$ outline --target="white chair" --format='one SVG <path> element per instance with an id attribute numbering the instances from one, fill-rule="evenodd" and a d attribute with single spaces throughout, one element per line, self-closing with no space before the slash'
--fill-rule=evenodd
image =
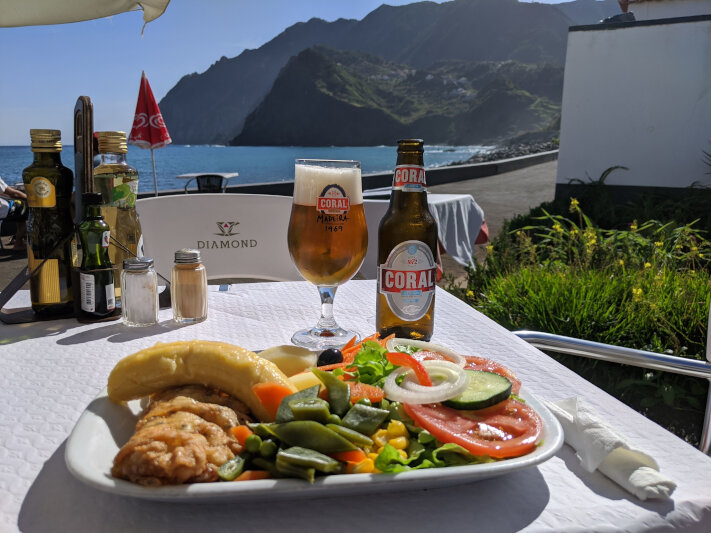
<path id="1" fill-rule="evenodd" d="M 139 199 L 136 204 L 143 233 L 145 255 L 154 258 L 156 270 L 169 279 L 175 251 L 184 248 L 199 249 L 207 271 L 208 279 L 245 278 L 278 281 L 302 280 L 289 255 L 287 243 L 287 231 L 292 202 L 291 197 L 247 194 L 222 194 L 174 195 Z"/>

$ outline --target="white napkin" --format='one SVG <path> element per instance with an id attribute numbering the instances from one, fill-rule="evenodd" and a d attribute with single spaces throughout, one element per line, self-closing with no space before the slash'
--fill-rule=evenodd
<path id="1" fill-rule="evenodd" d="M 591 472 L 597 469 L 641 500 L 652 499 L 665 499 L 670 497 L 676 487 L 675 483 L 660 473 L 658 464 L 651 456 L 635 448 L 602 421 L 598 413 L 591 407 L 577 398 L 570 398 L 554 403 L 546 401 L 546 405 L 561 423 L 564 431 L 565 441 L 575 449 L 584 469 Z"/>

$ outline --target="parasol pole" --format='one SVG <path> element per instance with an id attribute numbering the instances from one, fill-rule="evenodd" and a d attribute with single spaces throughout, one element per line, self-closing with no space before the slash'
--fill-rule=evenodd
<path id="1" fill-rule="evenodd" d="M 155 190 L 154 196 L 158 197 L 157 188 L 157 184 L 156 171 L 154 157 L 154 152 L 152 147 L 151 149 L 151 157 L 153 173 L 154 183 L 154 192 Z"/>

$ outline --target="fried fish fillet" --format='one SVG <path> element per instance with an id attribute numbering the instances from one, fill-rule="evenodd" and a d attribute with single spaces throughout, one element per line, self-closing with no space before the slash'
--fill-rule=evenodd
<path id="1" fill-rule="evenodd" d="M 217 481 L 219 467 L 240 452 L 242 448 L 230 431 L 231 427 L 251 420 L 243 403 L 217 391 L 198 386 L 188 386 L 169 390 L 154 395 L 146 409 L 144 416 L 138 421 L 134 435 L 119 451 L 114 460 L 112 476 L 147 486 Z"/>

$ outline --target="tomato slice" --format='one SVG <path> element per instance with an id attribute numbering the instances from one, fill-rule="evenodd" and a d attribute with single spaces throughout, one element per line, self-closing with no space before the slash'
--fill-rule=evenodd
<path id="1" fill-rule="evenodd" d="M 519 401 L 510 399 L 484 410 L 456 410 L 437 403 L 424 405 L 404 404 L 405 410 L 417 425 L 428 431 L 440 441 L 444 443 L 450 442 L 458 444 L 473 454 L 489 456 L 495 458 L 507 458 L 525 455 L 534 449 L 542 430 L 542 421 L 534 409 Z"/>
<path id="2" fill-rule="evenodd" d="M 482 370 L 496 373 L 505 377 L 512 382 L 512 394 L 518 394 L 521 387 L 521 382 L 511 370 L 495 361 L 481 357 L 473 356 L 465 356 L 467 363 L 464 368 L 472 370 Z"/>

